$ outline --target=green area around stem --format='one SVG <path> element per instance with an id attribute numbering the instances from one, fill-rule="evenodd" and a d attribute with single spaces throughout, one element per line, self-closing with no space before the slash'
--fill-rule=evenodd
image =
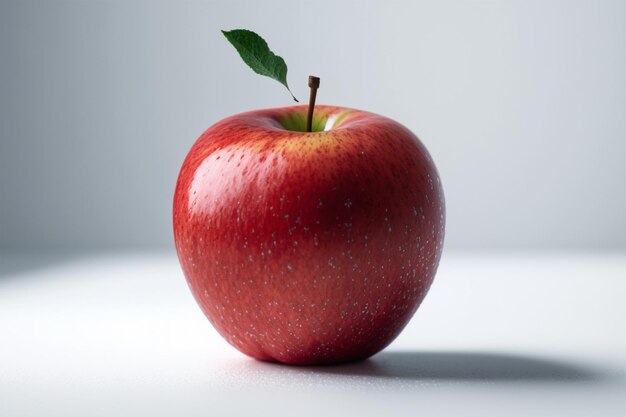
<path id="1" fill-rule="evenodd" d="M 314 112 L 313 116 L 311 132 L 319 132 L 331 130 L 339 126 L 351 110 L 345 110 L 337 113 L 329 113 L 326 111 L 318 112 Z M 307 114 L 306 109 L 302 111 L 294 111 L 282 117 L 279 121 L 283 128 L 287 130 L 301 132 L 307 132 Z"/>

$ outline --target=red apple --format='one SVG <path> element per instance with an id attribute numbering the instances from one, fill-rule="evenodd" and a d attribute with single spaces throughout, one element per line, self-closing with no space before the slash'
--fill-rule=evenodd
<path id="1" fill-rule="evenodd" d="M 307 107 L 297 106 L 248 112 L 227 118 L 207 129 L 194 144 L 182 166 L 175 191 L 173 219 L 177 253 L 193 295 L 209 320 L 227 341 L 242 352 L 257 359 L 292 364 L 319 364 L 368 358 L 388 345 L 406 325 L 429 290 L 439 262 L 444 234 L 444 199 L 438 173 L 426 149 L 413 133 L 393 120 L 369 112 L 329 106 L 316 106 L 312 133 L 305 132 Z"/>

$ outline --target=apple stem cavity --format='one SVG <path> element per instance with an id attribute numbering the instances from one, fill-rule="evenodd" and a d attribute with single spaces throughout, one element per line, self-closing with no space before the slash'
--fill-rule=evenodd
<path id="1" fill-rule="evenodd" d="M 309 76 L 308 81 L 308 85 L 310 88 L 310 95 L 308 111 L 307 118 L 307 132 L 312 132 L 312 123 L 315 104 L 317 91 L 319 87 L 320 83 L 320 78 L 315 76 Z"/>

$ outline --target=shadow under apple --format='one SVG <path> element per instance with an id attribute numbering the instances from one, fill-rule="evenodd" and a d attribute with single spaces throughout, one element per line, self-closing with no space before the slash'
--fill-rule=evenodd
<path id="1" fill-rule="evenodd" d="M 426 351 L 422 352 L 402 351 L 386 351 L 364 361 L 338 365 L 308 367 L 312 371 L 329 374 L 379 378 L 390 378 L 421 381 L 425 380 L 464 381 L 555 382 L 595 382 L 607 379 L 607 373 L 584 365 L 552 359 L 500 353 L 478 352 L 446 352 Z"/>

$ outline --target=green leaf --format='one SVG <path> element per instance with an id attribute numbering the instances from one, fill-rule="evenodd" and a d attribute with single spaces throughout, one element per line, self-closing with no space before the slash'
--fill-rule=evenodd
<path id="1" fill-rule="evenodd" d="M 236 30 L 226 31 L 222 30 L 222 32 L 227 39 L 236 49 L 245 63 L 256 73 L 262 75 L 269 77 L 278 81 L 286 87 L 296 102 L 298 101 L 289 88 L 286 77 L 287 75 L 287 66 L 282 57 L 276 55 L 270 50 L 266 41 L 257 34 L 251 31 L 242 29 L 234 29 Z"/>

